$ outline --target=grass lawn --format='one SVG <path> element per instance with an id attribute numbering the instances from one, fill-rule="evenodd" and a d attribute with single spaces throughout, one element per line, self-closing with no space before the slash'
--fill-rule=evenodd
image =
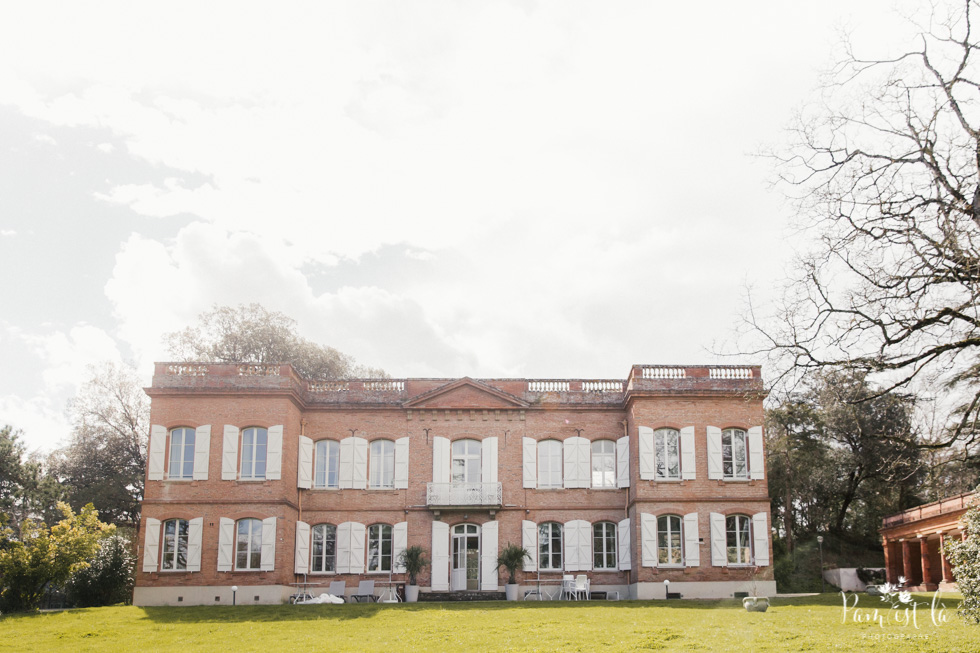
<path id="1" fill-rule="evenodd" d="M 930 612 L 931 595 L 918 594 L 917 625 L 902 625 L 894 618 L 897 611 L 873 597 L 858 595 L 858 614 L 872 616 L 877 607 L 885 625 L 853 622 L 854 610 L 844 613 L 840 595 L 827 594 L 817 597 L 774 599 L 767 613 L 746 613 L 736 600 L 563 603 L 457 603 L 378 605 L 248 606 L 157 608 L 113 607 L 0 617 L 0 651 L 253 651 L 564 651 L 798 651 L 980 651 L 980 626 L 968 624 L 954 612 L 959 598 L 943 598 L 948 622 L 935 626 Z"/>

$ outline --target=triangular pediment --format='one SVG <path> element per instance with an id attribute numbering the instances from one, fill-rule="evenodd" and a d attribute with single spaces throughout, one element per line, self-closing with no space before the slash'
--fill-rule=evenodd
<path id="1" fill-rule="evenodd" d="M 419 395 L 404 403 L 405 408 L 422 409 L 511 409 L 528 407 L 528 403 L 515 396 L 476 380 L 466 377 L 439 387 Z"/>

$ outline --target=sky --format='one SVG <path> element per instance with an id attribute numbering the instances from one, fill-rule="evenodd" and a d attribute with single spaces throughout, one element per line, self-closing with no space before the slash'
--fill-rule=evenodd
<path id="1" fill-rule="evenodd" d="M 798 235 L 791 229 L 792 207 L 770 183 L 774 169 L 756 154 L 780 140 L 795 111 L 811 99 L 845 32 L 876 55 L 908 44 L 894 0 L 702 2 L 391 2 L 304 2 L 300 3 L 3 2 L 0 45 L 0 422 L 22 429 L 29 448 L 48 451 L 69 436 L 65 405 L 101 360 L 134 364 L 148 386 L 154 362 L 169 360 L 162 336 L 192 324 L 211 306 L 259 303 L 296 319 L 300 334 L 398 377 L 625 378 L 632 364 L 760 363 L 729 354 L 748 288 L 763 307 L 784 278 Z"/>

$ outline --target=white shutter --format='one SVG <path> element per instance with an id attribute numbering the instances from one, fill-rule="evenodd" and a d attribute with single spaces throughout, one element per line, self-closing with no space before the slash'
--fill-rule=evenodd
<path id="1" fill-rule="evenodd" d="M 261 563 L 260 567 L 262 571 L 273 571 L 275 567 L 275 553 L 277 533 L 276 524 L 276 517 L 270 517 L 262 520 L 262 533 L 261 558 Z"/>
<path id="2" fill-rule="evenodd" d="M 568 488 L 574 488 L 579 487 L 577 476 L 577 438 L 573 437 L 565 439 L 562 443 L 563 455 L 563 487 Z"/>
<path id="3" fill-rule="evenodd" d="M 268 428 L 267 451 L 267 461 L 265 478 L 268 480 L 280 480 L 281 476 L 283 439 L 283 425 L 277 425 Z"/>
<path id="4" fill-rule="evenodd" d="M 224 425 L 223 436 L 222 461 L 222 480 L 236 480 L 238 475 L 238 457 L 239 427 L 231 425 Z"/>
<path id="5" fill-rule="evenodd" d="M 640 426 L 638 428 L 640 475 L 641 480 L 651 480 L 655 479 L 655 472 L 656 468 L 655 463 L 654 434 L 650 427 Z"/>
<path id="6" fill-rule="evenodd" d="M 298 436 L 298 443 L 297 488 L 308 489 L 312 488 L 313 466 L 313 453 L 314 445 L 312 439 L 304 436 Z"/>
<path id="7" fill-rule="evenodd" d="M 353 469 L 352 482 L 353 489 L 367 489 L 368 459 L 368 443 L 366 439 L 357 437 L 351 437 L 353 458 L 352 465 Z"/>
<path id="8" fill-rule="evenodd" d="M 498 452 L 497 447 L 498 441 L 497 437 L 483 438 L 481 450 L 482 480 L 483 483 L 498 483 L 498 478 L 497 472 L 498 464 Z"/>
<path id="9" fill-rule="evenodd" d="M 351 522 L 345 522 L 338 525 L 336 531 L 336 573 L 341 574 L 350 573 L 351 543 Z"/>
<path id="10" fill-rule="evenodd" d="M 449 438 L 439 437 L 433 437 L 433 482 L 445 484 L 451 481 L 450 443 Z"/>
<path id="11" fill-rule="evenodd" d="M 695 436 L 695 430 L 693 426 L 681 428 L 680 437 L 681 471 L 683 480 L 692 480 L 696 478 Z"/>
<path id="12" fill-rule="evenodd" d="M 408 489 L 409 467 L 409 437 L 403 437 L 396 440 L 395 449 L 394 488 L 399 489 Z"/>
<path id="13" fill-rule="evenodd" d="M 393 527 L 392 553 L 393 569 L 393 573 L 406 573 L 405 567 L 400 561 L 401 555 L 407 547 L 407 522 L 398 522 Z"/>
<path id="14" fill-rule="evenodd" d="M 522 439 L 523 455 L 523 488 L 537 488 L 537 482 L 536 441 L 532 438 L 525 437 Z"/>
<path id="15" fill-rule="evenodd" d="M 310 526 L 307 522 L 297 521 L 296 524 L 294 561 L 296 574 L 308 574 L 310 566 L 309 562 L 310 552 Z"/>
<path id="16" fill-rule="evenodd" d="M 203 518 L 199 517 L 189 521 L 188 526 L 188 546 L 186 566 L 187 571 L 192 572 L 199 572 L 201 567 L 201 561 L 203 526 Z"/>
<path id="17" fill-rule="evenodd" d="M 219 521 L 219 540 L 217 569 L 219 572 L 232 570 L 234 558 L 235 532 L 235 521 L 231 519 L 222 517 Z"/>
<path id="18" fill-rule="evenodd" d="M 617 487 L 622 488 L 630 488 L 629 448 L 629 437 L 625 436 L 617 440 Z"/>
<path id="19" fill-rule="evenodd" d="M 531 557 L 525 562 L 524 571 L 537 571 L 538 557 L 538 545 L 537 541 L 538 531 L 537 523 L 530 521 L 522 520 L 522 547 L 526 549 Z"/>
<path id="20" fill-rule="evenodd" d="M 581 437 L 576 437 L 574 446 L 577 451 L 575 463 L 576 467 L 576 476 L 578 483 L 577 487 L 583 488 L 587 488 L 591 487 L 591 443 L 588 439 Z"/>
<path id="21" fill-rule="evenodd" d="M 339 459 L 339 476 L 338 487 L 341 489 L 348 489 L 353 488 L 353 475 L 354 466 L 353 462 L 354 452 L 353 454 L 354 445 L 353 438 L 350 437 L 340 440 Z"/>
<path id="22" fill-rule="evenodd" d="M 349 573 L 354 574 L 360 574 L 365 572 L 365 544 L 366 528 L 364 524 L 352 522 L 350 529 L 350 566 Z"/>
<path id="23" fill-rule="evenodd" d="M 769 535 L 770 531 L 767 522 L 767 514 L 764 512 L 754 514 L 752 519 L 753 543 L 753 549 L 756 566 L 769 566 L 770 562 L 769 553 Z"/>
<path id="24" fill-rule="evenodd" d="M 209 471 L 209 457 L 210 451 L 211 429 L 211 425 L 204 425 L 199 427 L 195 431 L 195 445 L 193 475 L 193 480 L 207 480 Z"/>
<path id="25" fill-rule="evenodd" d="M 160 520 L 153 518 L 147 518 L 144 520 L 145 528 L 144 549 L 143 572 L 153 572 L 157 571 L 159 552 L 159 543 L 161 531 L 161 524 Z"/>
<path id="26" fill-rule="evenodd" d="M 450 560 L 449 549 L 450 541 L 449 526 L 444 522 L 432 521 L 432 564 L 431 587 L 432 591 L 449 591 L 449 564 Z"/>
<path id="27" fill-rule="evenodd" d="M 481 591 L 496 591 L 498 587 L 497 558 L 498 552 L 498 523 L 494 521 L 489 521 L 481 526 Z"/>
<path id="28" fill-rule="evenodd" d="M 750 475 L 750 479 L 763 479 L 765 476 L 765 460 L 763 446 L 762 426 L 750 427 L 747 434 L 748 438 L 749 461 Z"/>
<path id="29" fill-rule="evenodd" d="M 711 554 L 712 566 L 727 566 L 726 523 L 725 515 L 718 513 L 710 513 L 710 524 Z"/>
<path id="30" fill-rule="evenodd" d="M 699 514 L 695 512 L 684 515 L 684 557 L 685 565 L 689 567 L 695 567 L 700 566 L 699 525 Z"/>
<path id="31" fill-rule="evenodd" d="M 707 433 L 708 474 L 708 479 L 723 479 L 721 429 L 713 426 L 707 426 Z"/>
<path id="32" fill-rule="evenodd" d="M 641 512 L 641 565 L 645 567 L 658 567 L 657 544 L 657 519 L 656 515 Z"/>
<path id="33" fill-rule="evenodd" d="M 579 560 L 580 549 L 579 542 L 579 533 L 577 520 L 573 520 L 563 524 L 563 543 L 564 547 L 563 568 L 565 572 L 579 571 L 580 567 Z"/>
<path id="34" fill-rule="evenodd" d="M 619 522 L 617 537 L 619 551 L 618 552 L 618 566 L 619 570 L 631 570 L 631 547 L 630 524 L 630 519 L 627 518 Z"/>
<path id="35" fill-rule="evenodd" d="M 580 571 L 591 571 L 593 567 L 593 549 L 592 524 L 584 520 L 579 520 L 578 526 L 579 532 L 579 565 Z"/>
<path id="36" fill-rule="evenodd" d="M 159 425 L 152 425 L 150 429 L 150 436 L 148 450 L 148 480 L 163 480 L 164 475 L 166 452 L 167 429 L 163 426 Z"/>

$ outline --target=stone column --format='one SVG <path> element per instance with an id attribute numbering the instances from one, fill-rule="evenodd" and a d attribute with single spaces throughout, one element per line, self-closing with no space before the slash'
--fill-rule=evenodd
<path id="1" fill-rule="evenodd" d="M 920 585 L 925 586 L 931 584 L 931 568 L 929 556 L 928 539 L 924 536 L 920 536 L 918 539 L 920 547 L 920 555 L 922 579 Z"/>
<path id="2" fill-rule="evenodd" d="M 912 561 L 910 551 L 910 541 L 907 539 L 902 539 L 903 574 L 907 583 L 910 583 L 912 579 Z"/>
<path id="3" fill-rule="evenodd" d="M 944 551 L 943 546 L 947 539 L 945 533 L 940 533 L 940 552 L 941 558 L 942 580 L 943 583 L 953 583 L 953 577 L 951 567 Z"/>

